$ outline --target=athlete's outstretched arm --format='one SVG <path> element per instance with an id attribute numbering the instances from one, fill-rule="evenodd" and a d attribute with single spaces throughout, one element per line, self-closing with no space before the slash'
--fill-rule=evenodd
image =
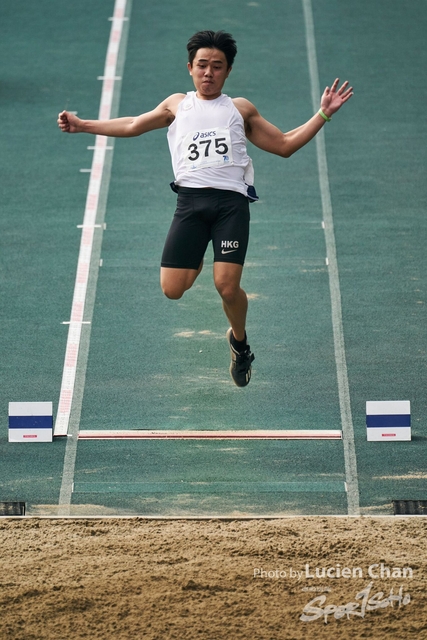
<path id="1" fill-rule="evenodd" d="M 107 120 L 84 120 L 67 111 L 62 111 L 58 116 L 58 126 L 63 132 L 72 133 L 88 133 L 98 135 L 103 135 L 113 137 L 131 137 L 138 136 L 152 130 L 169 126 L 173 121 L 175 117 L 177 106 L 184 96 L 183 94 L 174 94 L 162 102 L 153 110 L 135 117 L 124 117 Z"/>
<path id="2" fill-rule="evenodd" d="M 306 144 L 316 135 L 325 124 L 326 120 L 318 113 L 300 127 L 286 133 L 281 132 L 278 128 L 264 119 L 250 102 L 241 98 L 235 99 L 235 104 L 245 120 L 246 134 L 249 140 L 258 147 L 268 152 L 284 157 L 289 157 Z M 324 114 L 329 118 L 338 111 L 341 106 L 350 99 L 353 94 L 352 87 L 348 87 L 347 81 L 337 90 L 339 79 L 336 79 L 331 88 L 327 87 L 322 95 L 320 107 Z"/>

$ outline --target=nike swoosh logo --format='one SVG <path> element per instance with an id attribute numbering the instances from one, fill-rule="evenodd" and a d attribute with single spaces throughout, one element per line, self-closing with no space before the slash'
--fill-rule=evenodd
<path id="1" fill-rule="evenodd" d="M 229 250 L 225 251 L 224 248 L 221 253 L 224 254 L 226 254 L 237 251 L 237 249 Z"/>

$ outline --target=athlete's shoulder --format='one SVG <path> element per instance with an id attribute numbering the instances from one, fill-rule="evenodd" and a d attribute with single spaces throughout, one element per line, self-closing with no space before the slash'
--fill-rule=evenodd
<path id="1" fill-rule="evenodd" d="M 175 94 L 171 94 L 167 99 L 167 100 L 172 101 L 177 101 L 179 102 L 183 100 L 187 95 L 186 93 L 173 93 Z"/>
<path id="2" fill-rule="evenodd" d="M 238 110 L 241 114 L 244 120 L 246 121 L 252 116 L 258 112 L 255 107 L 250 101 L 245 98 L 241 97 L 237 97 L 232 99 L 233 104 Z"/>
<path id="3" fill-rule="evenodd" d="M 181 93 L 175 93 L 167 97 L 161 104 L 165 108 L 169 111 L 174 115 L 175 115 L 179 105 L 185 98 L 187 94 Z"/>
<path id="4" fill-rule="evenodd" d="M 168 126 L 174 121 L 180 102 L 185 98 L 185 94 L 176 93 L 169 96 L 157 105 L 151 113 L 151 115 L 163 122 L 162 126 Z"/>

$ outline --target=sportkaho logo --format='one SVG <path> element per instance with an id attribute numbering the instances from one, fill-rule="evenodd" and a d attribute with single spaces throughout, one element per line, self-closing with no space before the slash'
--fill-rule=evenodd
<path id="1" fill-rule="evenodd" d="M 403 594 L 403 586 L 400 587 L 398 594 L 394 594 L 392 587 L 389 594 L 385 599 L 382 591 L 371 596 L 371 591 L 375 582 L 371 581 L 366 588 L 357 593 L 354 599 L 359 602 L 351 601 L 343 605 L 328 604 L 323 606 L 327 599 L 326 595 L 317 596 L 308 603 L 304 608 L 299 620 L 303 622 L 311 622 L 320 618 L 324 618 L 324 623 L 328 623 L 328 617 L 332 615 L 338 620 L 346 616 L 348 620 L 352 617 L 364 618 L 366 613 L 385 608 L 389 606 L 393 607 L 394 603 L 397 603 L 399 609 L 403 606 L 408 605 L 411 601 L 411 597 L 409 593 Z"/>
<path id="2" fill-rule="evenodd" d="M 230 253 L 236 251 L 239 247 L 239 242 L 237 241 L 223 241 L 221 242 L 221 246 L 222 250 L 221 253 L 224 254 Z"/>

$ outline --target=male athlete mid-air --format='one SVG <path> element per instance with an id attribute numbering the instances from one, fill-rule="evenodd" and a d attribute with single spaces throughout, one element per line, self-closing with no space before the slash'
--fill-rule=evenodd
<path id="1" fill-rule="evenodd" d="M 338 78 L 322 95 L 318 112 L 304 124 L 285 134 L 261 116 L 253 104 L 244 98 L 231 98 L 221 92 L 231 70 L 237 50 L 235 42 L 231 35 L 222 31 L 202 31 L 193 35 L 188 43 L 188 69 L 194 83 L 195 91 L 170 95 L 153 110 L 135 117 L 123 117 L 106 120 L 83 120 L 66 110 L 59 114 L 58 123 L 60 130 L 70 133 L 86 133 L 115 137 L 134 137 L 156 129 L 168 127 L 167 135 L 174 173 L 173 190 L 178 193 L 177 206 L 165 244 L 161 262 L 161 287 L 167 298 L 178 299 L 193 285 L 202 268 L 205 251 L 211 239 L 214 253 L 214 282 L 230 325 L 227 336 L 231 353 L 230 373 L 237 387 L 245 387 L 251 379 L 251 364 L 254 358 L 246 337 L 247 295 L 240 285 L 249 236 L 249 203 L 256 200 L 252 162 L 247 153 L 246 138 L 263 150 L 282 157 L 289 157 L 311 140 L 331 117 L 354 93 L 346 80 L 338 89 Z"/>

